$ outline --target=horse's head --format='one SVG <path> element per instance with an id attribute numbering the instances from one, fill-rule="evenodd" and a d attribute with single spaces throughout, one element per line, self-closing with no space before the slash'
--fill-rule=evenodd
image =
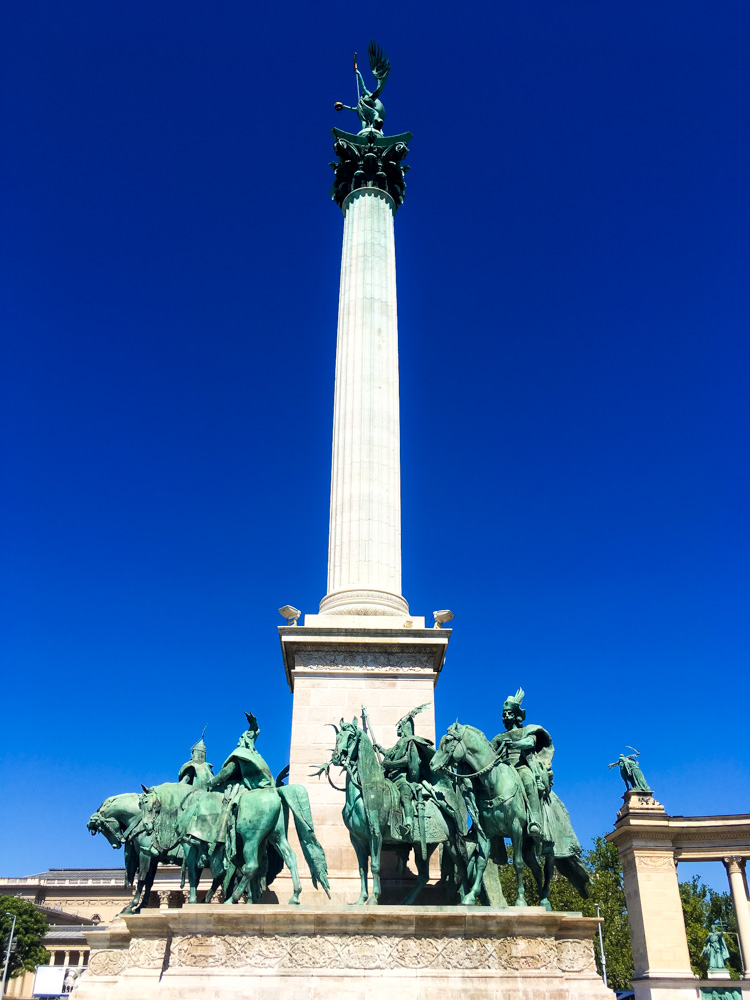
<path id="1" fill-rule="evenodd" d="M 337 729 L 336 744 L 331 760 L 334 765 L 344 767 L 348 763 L 356 761 L 358 753 L 358 745 L 361 732 L 358 727 L 356 718 L 350 723 L 345 723 L 342 717 L 340 721 L 340 728 Z"/>
<path id="2" fill-rule="evenodd" d="M 154 825 L 161 811 L 162 804 L 155 786 L 148 788 L 142 784 L 143 792 L 139 798 L 139 805 L 143 817 L 142 826 L 143 830 L 147 833 L 153 832 Z"/>
<path id="3" fill-rule="evenodd" d="M 451 764 L 461 764 L 466 758 L 466 748 L 464 741 L 467 727 L 456 723 L 450 726 L 441 740 L 438 749 L 431 759 L 431 769 L 435 772 L 448 769 Z"/>
<path id="4" fill-rule="evenodd" d="M 106 807 L 109 800 L 105 800 L 100 807 L 89 819 L 87 824 L 87 828 L 93 837 L 99 832 L 105 837 L 114 849 L 118 849 L 123 845 L 122 829 L 118 820 L 106 814 Z"/>

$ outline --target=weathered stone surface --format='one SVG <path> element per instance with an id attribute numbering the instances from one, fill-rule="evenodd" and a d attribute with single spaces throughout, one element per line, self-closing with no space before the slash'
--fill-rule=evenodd
<path id="1" fill-rule="evenodd" d="M 531 908 L 522 914 L 515 910 L 468 911 L 461 907 L 387 907 L 374 913 L 365 909 L 342 907 L 293 908 L 260 906 L 243 908 L 206 906 L 128 916 L 111 928 L 92 931 L 90 970 L 78 990 L 78 1000 L 147 1000 L 152 996 L 172 1000 L 198 995 L 213 998 L 297 998 L 301 1000 L 337 1000 L 346 996 L 392 997 L 395 991 L 411 1000 L 428 995 L 443 1000 L 458 993 L 470 993 L 472 1000 L 547 1000 L 612 1000 L 595 971 L 593 947 L 595 920 Z"/>

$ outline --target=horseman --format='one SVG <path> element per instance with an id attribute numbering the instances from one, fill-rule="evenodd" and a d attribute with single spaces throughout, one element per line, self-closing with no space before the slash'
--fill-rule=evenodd
<path id="1" fill-rule="evenodd" d="M 205 728 L 199 741 L 191 747 L 191 756 L 189 761 L 182 765 L 179 771 L 178 782 L 190 784 L 197 788 L 207 789 L 211 780 L 214 778 L 212 765 L 206 762 L 206 745 L 203 739 Z"/>
<path id="2" fill-rule="evenodd" d="M 506 731 L 496 736 L 490 743 L 504 762 L 516 768 L 525 792 L 529 812 L 528 833 L 535 839 L 549 845 L 554 839 L 545 820 L 543 805 L 549 801 L 552 782 L 551 764 L 554 753 L 554 748 L 550 734 L 539 725 L 524 725 L 526 713 L 521 704 L 525 692 L 519 688 L 515 694 L 508 697 L 503 704 L 502 719 Z"/>
<path id="3" fill-rule="evenodd" d="M 217 775 L 212 777 L 206 786 L 208 790 L 224 791 L 224 796 L 219 827 L 215 835 L 216 842 L 226 842 L 227 862 L 231 861 L 237 852 L 236 829 L 237 802 L 241 795 L 258 788 L 274 788 L 275 784 L 269 767 L 263 758 L 255 748 L 255 744 L 260 732 L 257 720 L 253 714 L 245 712 L 248 728 L 240 737 L 236 748 L 225 761 Z"/>
<path id="4" fill-rule="evenodd" d="M 239 790 L 244 789 L 250 790 L 263 787 L 271 787 L 275 785 L 269 766 L 255 748 L 255 744 L 260 732 L 256 717 L 251 713 L 245 713 L 249 728 L 240 737 L 236 748 L 225 761 L 218 775 L 212 777 L 206 787 L 213 789 Z"/>
<path id="5" fill-rule="evenodd" d="M 431 782 L 434 778 L 430 766 L 430 761 L 434 751 L 434 744 L 428 739 L 415 735 L 414 716 L 429 706 L 429 702 L 411 710 L 397 722 L 397 734 L 399 738 L 396 744 L 387 750 L 376 744 L 375 748 L 384 757 L 382 762 L 386 777 L 397 787 L 402 806 L 403 823 L 398 835 L 406 839 L 413 839 L 414 809 L 414 800 L 423 801 L 422 788 L 422 781 Z"/>

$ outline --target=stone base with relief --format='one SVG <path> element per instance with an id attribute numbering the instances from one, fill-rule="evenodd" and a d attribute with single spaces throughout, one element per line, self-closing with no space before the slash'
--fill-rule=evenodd
<path id="1" fill-rule="evenodd" d="M 454 1000 L 458 995 L 483 1000 L 610 1000 L 615 996 L 605 988 L 595 968 L 593 942 L 597 921 L 576 914 L 548 912 L 540 908 L 504 909 L 454 907 L 306 907 L 197 905 L 118 918 L 108 927 L 88 932 L 91 954 L 88 969 L 77 991 L 77 1000 L 182 1000 L 186 998 L 262 1000 L 366 1000 L 382 996 L 402 1000 Z"/>

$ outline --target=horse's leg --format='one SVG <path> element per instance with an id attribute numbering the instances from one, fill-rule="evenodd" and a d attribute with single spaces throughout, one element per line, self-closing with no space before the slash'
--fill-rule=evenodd
<path id="1" fill-rule="evenodd" d="M 299 877 L 296 855 L 289 844 L 285 829 L 283 810 L 279 816 L 274 832 L 271 837 L 271 843 L 279 850 L 285 863 L 289 870 L 293 881 L 293 896 L 288 900 L 289 904 L 299 905 L 299 899 L 302 889 Z"/>
<path id="2" fill-rule="evenodd" d="M 224 876 L 224 872 L 222 852 L 222 846 L 217 844 L 209 855 L 209 865 L 212 876 L 212 883 L 205 897 L 204 902 L 209 903 L 212 901 L 216 891 L 222 883 Z"/>
<path id="3" fill-rule="evenodd" d="M 185 844 L 183 848 L 189 884 L 189 891 L 188 904 L 194 904 L 198 902 L 197 891 L 201 870 L 199 863 L 199 858 L 200 848 L 196 843 Z"/>
<path id="4" fill-rule="evenodd" d="M 414 848 L 414 854 L 417 867 L 417 878 L 414 886 L 404 899 L 402 905 L 410 905 L 415 902 L 419 894 L 429 880 L 429 860 L 437 845 L 433 844 L 427 844 L 427 857 L 422 856 L 421 845 L 415 843 Z"/>
<path id="5" fill-rule="evenodd" d="M 242 838 L 242 853 L 244 862 L 241 874 L 227 903 L 238 903 L 243 893 L 250 891 L 251 884 L 259 870 L 259 861 L 260 849 L 268 833 L 267 828 L 252 827 L 243 829 L 241 834 L 237 830 L 237 836 Z"/>
<path id="6" fill-rule="evenodd" d="M 484 874 L 488 863 L 490 840 L 478 826 L 477 828 L 477 842 L 473 859 L 474 877 L 473 882 L 467 891 L 461 895 L 461 905 L 479 905 Z"/>
<path id="7" fill-rule="evenodd" d="M 528 834 L 523 840 L 522 854 L 525 864 L 531 872 L 537 887 L 539 896 L 540 904 L 550 911 L 552 908 L 548 899 L 549 877 L 544 878 L 547 873 L 547 865 L 545 859 L 545 871 L 544 876 L 534 850 L 534 841 Z"/>
<path id="8" fill-rule="evenodd" d="M 140 912 L 142 908 L 147 906 L 150 892 L 153 885 L 158 864 L 158 860 L 154 858 L 148 853 L 144 851 L 140 854 L 139 863 L 139 871 L 135 902 L 137 902 L 130 912 L 135 914 Z"/>
<path id="9" fill-rule="evenodd" d="M 378 905 L 381 892 L 380 870 L 381 864 L 382 834 L 379 823 L 378 811 L 375 809 L 368 811 L 368 823 L 370 827 L 370 855 L 373 887 L 372 892 L 367 900 L 367 905 Z"/>
<path id="10" fill-rule="evenodd" d="M 552 905 L 548 898 L 549 887 L 554 871 L 555 867 L 554 850 L 551 844 L 544 855 L 544 881 L 542 891 L 540 895 L 542 904 L 548 910 L 552 911 Z"/>
<path id="11" fill-rule="evenodd" d="M 357 856 L 361 885 L 361 889 L 360 896 L 354 905 L 360 905 L 365 903 L 368 897 L 368 877 L 369 855 L 369 847 L 367 843 L 360 841 L 350 829 L 350 840 Z"/>
<path id="12" fill-rule="evenodd" d="M 516 873 L 518 890 L 518 896 L 515 905 L 519 907 L 523 907 L 527 906 L 523 881 L 524 860 L 523 855 L 523 833 L 522 824 L 520 819 L 517 815 L 513 820 L 511 826 L 511 839 L 513 855 L 513 865 Z"/>

